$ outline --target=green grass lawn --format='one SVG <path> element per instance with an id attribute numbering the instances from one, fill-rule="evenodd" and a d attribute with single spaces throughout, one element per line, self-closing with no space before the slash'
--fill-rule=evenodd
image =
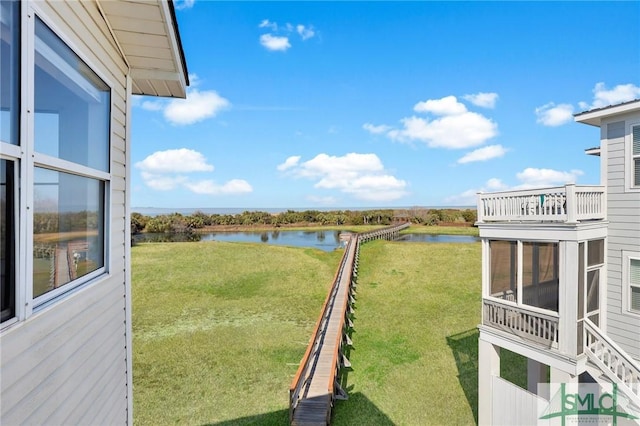
<path id="1" fill-rule="evenodd" d="M 346 386 L 352 398 L 338 403 L 334 411 L 335 425 L 352 425 L 371 424 L 382 425 L 473 424 L 477 415 L 477 325 L 480 320 L 480 244 L 433 244 L 393 243 L 378 241 L 362 245 L 352 348 L 350 359 L 353 369 L 346 377 Z"/>
<path id="2" fill-rule="evenodd" d="M 231 424 L 283 425 L 288 423 L 288 388 L 307 345 L 342 252 L 327 253 L 317 250 L 250 244 L 204 242 L 186 243 L 144 244 L 133 248 L 134 418 L 136 424 Z M 378 241 L 364 244 L 361 252 L 353 344 L 350 356 L 353 368 L 343 380 L 351 398 L 338 402 L 334 410 L 334 425 L 376 425 L 475 424 L 477 393 L 477 325 L 480 320 L 480 244 L 416 243 L 393 243 Z"/>

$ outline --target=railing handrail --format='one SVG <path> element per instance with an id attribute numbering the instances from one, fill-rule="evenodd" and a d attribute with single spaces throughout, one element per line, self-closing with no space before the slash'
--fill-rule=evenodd
<path id="1" fill-rule="evenodd" d="M 349 251 L 352 240 L 349 241 L 341 260 L 340 266 L 335 273 L 332 285 L 322 307 L 320 315 L 315 327 L 304 355 L 301 361 L 295 376 L 290 385 L 290 406 L 294 408 L 294 399 L 297 399 L 297 392 L 302 385 L 300 381 L 302 374 L 306 371 L 312 351 L 318 339 L 318 335 L 327 312 L 327 308 L 334 295 L 335 289 L 339 282 Z"/>
<path id="2" fill-rule="evenodd" d="M 605 189 L 606 187 L 602 185 L 576 185 L 570 184 L 563 186 L 545 187 L 517 190 L 510 190 L 486 192 L 479 192 L 478 195 L 483 198 L 492 198 L 493 196 L 500 197 L 502 196 L 537 195 L 541 193 L 566 193 L 566 186 L 575 186 L 577 192 L 598 192 Z"/>
<path id="3" fill-rule="evenodd" d="M 584 334 L 583 338 L 584 346 L 584 350 L 587 355 L 600 369 L 609 379 L 617 382 L 619 388 L 622 387 L 626 392 L 628 397 L 632 397 L 636 404 L 640 404 L 640 365 L 617 344 L 599 329 L 600 328 L 587 318 L 584 318 Z M 624 363 L 623 368 L 631 370 L 631 374 L 626 374 L 623 379 L 616 373 L 621 364 L 616 361 L 614 370 L 605 361 L 604 357 L 599 357 L 597 353 L 591 349 L 589 342 L 588 333 L 592 334 L 600 344 L 607 347 L 613 351 L 617 359 L 621 359 Z"/>
<path id="4" fill-rule="evenodd" d="M 478 223 L 493 221 L 527 220 L 538 221 L 551 221 L 571 223 L 576 223 L 581 220 L 606 219 L 606 187 L 599 185 L 588 185 L 578 186 L 574 184 L 568 184 L 564 186 L 494 192 L 486 193 L 482 192 L 477 194 L 477 219 Z"/>
<path id="5" fill-rule="evenodd" d="M 290 407 L 289 412 L 290 422 L 292 422 L 294 413 L 299 401 L 299 395 L 302 388 L 308 381 L 306 377 L 312 355 L 317 347 L 321 333 L 324 329 L 330 304 L 334 303 L 340 284 L 344 279 L 348 279 L 346 294 L 342 301 L 340 312 L 340 328 L 342 332 L 338 334 L 334 343 L 331 370 L 327 386 L 328 394 L 334 396 L 335 379 L 338 372 L 337 368 L 344 330 L 347 310 L 350 302 L 354 266 L 358 257 L 361 240 L 381 236 L 391 236 L 410 225 L 409 222 L 367 232 L 362 234 L 354 233 L 348 241 L 338 269 L 321 310 L 320 315 L 299 366 L 289 388 Z M 349 272 L 348 276 L 344 276 L 345 271 Z"/>
<path id="6" fill-rule="evenodd" d="M 512 309 L 516 311 L 520 311 L 528 314 L 533 315 L 552 321 L 559 321 L 559 314 L 550 312 L 541 308 L 537 308 L 532 306 L 520 305 L 514 302 L 503 300 L 492 299 L 484 297 L 483 299 L 483 303 L 490 304 L 496 306 L 503 307 L 507 307 Z"/>

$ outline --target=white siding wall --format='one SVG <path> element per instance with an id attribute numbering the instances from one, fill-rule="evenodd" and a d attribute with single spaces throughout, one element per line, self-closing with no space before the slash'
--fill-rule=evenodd
<path id="1" fill-rule="evenodd" d="M 640 251 L 640 192 L 631 192 L 625 191 L 625 168 L 628 164 L 625 160 L 625 134 L 628 129 L 627 121 L 617 121 L 604 124 L 603 134 L 607 136 L 602 145 L 607 151 L 607 172 L 606 180 L 608 195 L 608 254 L 607 293 L 607 334 L 626 351 L 635 358 L 640 359 L 640 317 L 626 314 L 622 306 L 622 250 Z"/>
<path id="2" fill-rule="evenodd" d="M 131 403 L 127 398 L 131 372 L 127 370 L 127 358 L 131 352 L 126 346 L 127 330 L 125 305 L 126 257 L 125 183 L 126 92 L 126 66 L 119 54 L 96 5 L 92 2 L 68 2 L 53 1 L 36 3 L 42 17 L 85 60 L 112 85 L 111 154 L 111 167 L 112 175 L 109 232 L 110 246 L 109 275 L 98 279 L 36 313 L 25 321 L 14 325 L 3 331 L 1 336 L 0 421 L 2 425 L 25 424 L 123 424 L 127 422 Z"/>

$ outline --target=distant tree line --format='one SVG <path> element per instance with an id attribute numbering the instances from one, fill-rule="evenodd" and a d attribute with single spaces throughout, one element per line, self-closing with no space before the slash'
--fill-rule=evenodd
<path id="1" fill-rule="evenodd" d="M 222 225 L 233 226 L 267 226 L 280 227 L 290 225 L 317 225 L 330 226 L 353 225 L 389 225 L 400 222 L 410 222 L 414 224 L 433 226 L 441 224 L 456 224 L 466 226 L 472 225 L 476 220 L 476 211 L 472 209 L 439 209 L 412 208 L 406 209 L 350 210 L 324 211 L 313 210 L 297 211 L 289 210 L 275 214 L 261 211 L 247 211 L 237 214 L 207 214 L 197 210 L 191 215 L 183 215 L 179 213 L 173 213 L 168 215 L 148 216 L 137 213 L 131 213 L 131 229 L 133 234 L 142 232 L 157 233 L 190 233 L 203 228 Z"/>

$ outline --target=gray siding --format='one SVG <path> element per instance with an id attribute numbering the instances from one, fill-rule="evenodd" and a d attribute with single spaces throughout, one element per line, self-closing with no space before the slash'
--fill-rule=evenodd
<path id="1" fill-rule="evenodd" d="M 607 282 L 607 334 L 626 351 L 635 358 L 640 359 L 640 317 L 626 313 L 622 305 L 622 251 L 640 251 L 640 193 L 625 191 L 625 168 L 627 164 L 624 157 L 626 152 L 625 145 L 625 135 L 627 128 L 625 120 L 612 123 L 608 123 L 606 129 L 607 140 L 603 144 L 607 152 L 607 167 L 608 173 L 606 178 L 608 195 L 608 225 Z"/>
<path id="2" fill-rule="evenodd" d="M 112 173 L 109 233 L 110 248 L 109 273 L 74 291 L 35 313 L 25 321 L 12 325 L 0 335 L 1 374 L 0 387 L 0 423 L 4 425 L 25 424 L 126 424 L 129 413 L 128 388 L 131 372 L 127 370 L 127 357 L 131 355 L 127 348 L 126 299 L 126 194 L 126 79 L 127 67 L 121 58 L 95 3 L 50 1 L 36 4 L 44 21 L 48 23 L 102 76 L 112 85 L 111 154 L 111 169 Z"/>

